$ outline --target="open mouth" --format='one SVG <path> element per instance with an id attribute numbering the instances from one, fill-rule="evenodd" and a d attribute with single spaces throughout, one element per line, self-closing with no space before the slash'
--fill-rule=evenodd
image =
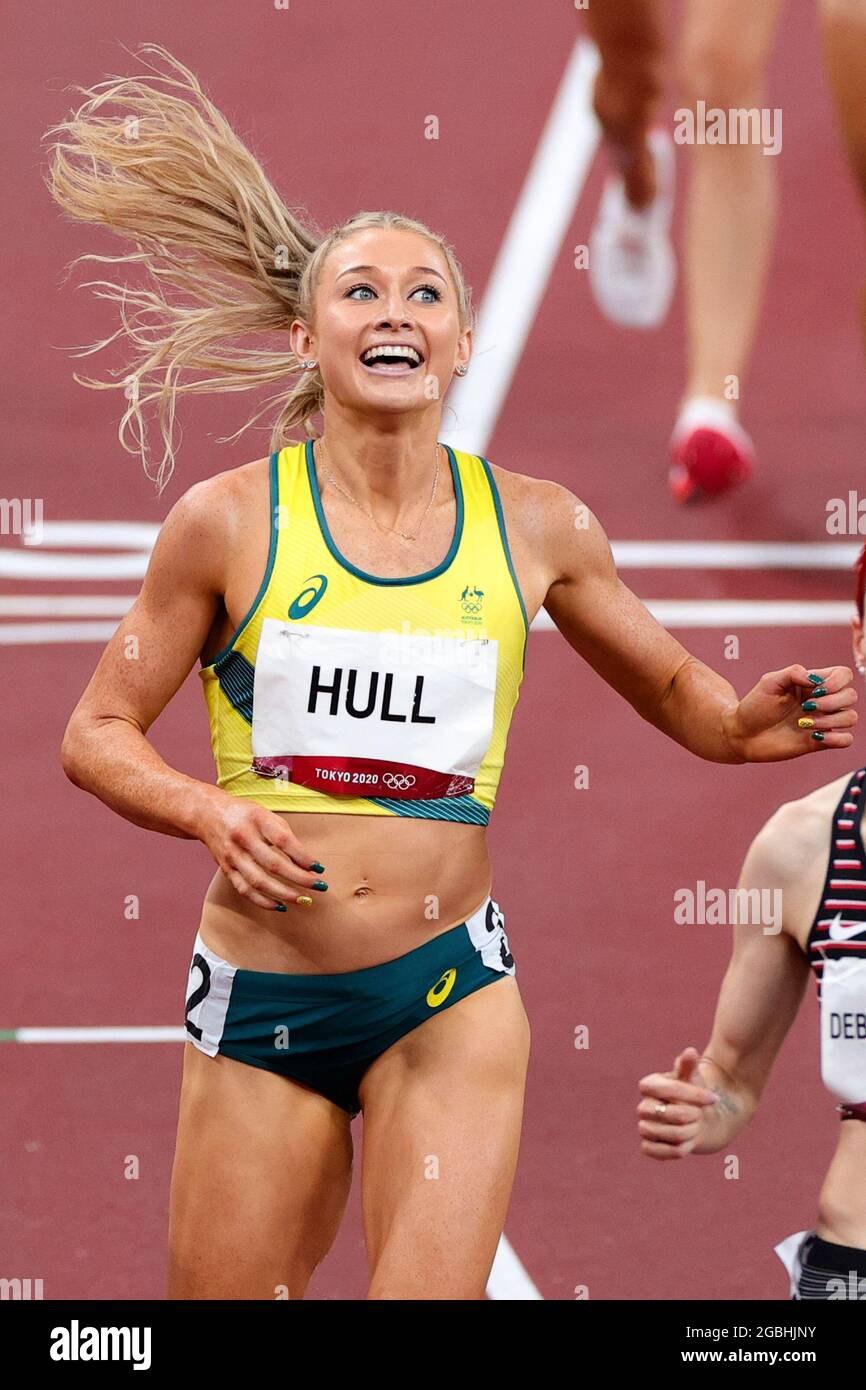
<path id="1" fill-rule="evenodd" d="M 423 356 L 409 345 L 393 345 L 381 345 L 368 349 L 360 355 L 360 361 L 366 370 L 381 375 L 407 375 L 419 368 L 423 362 Z"/>

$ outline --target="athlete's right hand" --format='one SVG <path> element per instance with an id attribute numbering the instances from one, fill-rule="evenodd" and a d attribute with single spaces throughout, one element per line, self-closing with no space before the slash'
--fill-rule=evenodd
<path id="1" fill-rule="evenodd" d="M 705 1110 L 718 1102 L 718 1096 L 706 1086 L 699 1069 L 700 1055 L 694 1047 L 684 1050 L 675 1060 L 673 1070 L 665 1073 L 653 1073 L 641 1079 L 639 1086 L 643 1097 L 636 1109 L 640 1118 L 638 1127 L 641 1138 L 641 1152 L 648 1156 L 663 1160 L 683 1158 L 693 1150 L 698 1138 Z"/>
<path id="2" fill-rule="evenodd" d="M 310 890 L 313 883 L 321 880 L 321 873 L 308 868 L 315 858 L 298 840 L 286 822 L 277 814 L 255 803 L 248 803 L 228 793 L 210 804 L 205 824 L 198 834 L 222 872 L 241 897 L 260 907 L 272 909 L 296 902 L 299 896 L 314 897 Z"/>

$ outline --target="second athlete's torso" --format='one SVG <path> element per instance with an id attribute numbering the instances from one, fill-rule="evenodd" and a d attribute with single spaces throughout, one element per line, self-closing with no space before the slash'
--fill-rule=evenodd
<path id="1" fill-rule="evenodd" d="M 826 909 L 825 882 L 836 876 L 836 881 L 853 882 L 861 875 L 844 867 L 845 860 L 828 872 L 829 861 L 854 852 L 831 843 L 834 814 L 853 775 L 849 772 L 783 808 L 775 834 L 784 840 L 784 853 L 790 864 L 784 887 L 784 925 L 812 967 L 820 953 L 817 942 L 830 937 L 825 918 L 835 916 L 835 909 Z M 840 1121 L 838 1143 L 821 1191 L 816 1229 L 819 1236 L 835 1243 L 866 1250 L 866 1122 L 852 1119 Z M 858 811 L 850 813 L 853 824 L 840 833 L 858 836 L 862 846 L 864 824 Z M 827 889 L 866 902 L 866 879 L 862 887 Z M 785 1162 L 794 1161 L 797 1140 L 795 1135 L 785 1149 Z M 851 1046 L 866 1048 L 866 1040 L 851 1039 Z M 861 983 L 862 1009 L 866 1014 L 866 990 Z M 859 965 L 859 975 L 866 978 L 866 959 Z M 811 1121 L 804 1108 L 803 1125 L 805 1129 Z M 848 916 L 860 916 L 859 910 L 848 908 Z M 812 1056 L 804 1062 L 813 1066 Z M 861 945 L 866 955 L 866 941 Z"/>

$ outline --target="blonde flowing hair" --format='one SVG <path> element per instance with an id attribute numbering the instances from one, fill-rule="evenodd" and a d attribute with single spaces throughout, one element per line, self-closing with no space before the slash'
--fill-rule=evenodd
<path id="1" fill-rule="evenodd" d="M 184 393 L 250 390 L 295 378 L 289 388 L 277 391 L 228 439 L 234 440 L 278 404 L 269 449 L 280 449 L 299 426 L 311 437 L 325 398 L 319 370 L 303 370 L 289 347 L 239 346 L 240 338 L 286 331 L 296 317 L 312 325 L 315 293 L 322 264 L 332 248 L 355 232 L 370 227 L 395 227 L 419 233 L 441 249 L 456 289 L 461 330 L 473 323 L 471 296 L 452 246 L 422 222 L 395 212 L 360 212 L 322 235 L 303 209 L 288 210 L 260 165 L 203 90 L 196 76 L 160 45 L 145 44 L 137 52 L 159 58 L 167 71 L 145 61 L 151 75 L 112 78 L 88 88 L 73 88 L 86 100 L 69 118 L 46 133 L 54 139 L 46 182 L 56 202 L 75 219 L 104 226 L 133 243 L 135 250 L 115 256 L 88 254 L 76 259 L 143 268 L 149 288 L 106 280 L 87 281 L 97 296 L 118 303 L 121 325 L 113 334 L 81 350 L 81 356 L 96 352 L 118 339 L 133 349 L 131 363 L 111 381 L 74 376 L 83 386 L 124 391 L 128 404 L 117 431 L 124 450 L 137 454 L 161 493 L 174 469 L 177 400 Z M 155 401 L 164 451 L 155 473 L 150 470 L 144 410 Z"/>

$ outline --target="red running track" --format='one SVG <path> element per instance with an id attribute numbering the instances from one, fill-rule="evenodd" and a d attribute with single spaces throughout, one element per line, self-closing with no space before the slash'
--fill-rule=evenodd
<path id="1" fill-rule="evenodd" d="M 817 1013 L 810 992 L 754 1123 L 736 1142 L 741 1178 L 725 1181 L 721 1156 L 658 1166 L 639 1156 L 634 1113 L 637 1077 L 706 1039 L 729 944 L 726 928 L 673 926 L 673 890 L 687 884 L 734 885 L 749 838 L 778 804 L 852 768 L 863 754 L 768 767 L 722 768 L 696 760 L 641 721 L 554 633 L 535 633 L 492 831 L 495 894 L 505 909 L 533 1034 L 524 1141 L 506 1233 L 545 1299 L 569 1299 L 585 1284 L 592 1299 L 785 1298 L 786 1280 L 771 1245 L 810 1223 L 839 1122 L 818 1078 Z M 292 204 L 305 204 L 324 226 L 358 208 L 396 207 L 420 215 L 454 239 L 479 299 L 576 33 L 570 6 L 441 0 L 435 11 L 388 0 L 361 9 L 348 0 L 292 0 L 288 10 L 93 1 L 86 9 L 35 9 L 16 0 L 4 22 L 15 58 L 5 144 L 7 290 L 5 496 L 42 496 L 47 519 L 158 520 L 194 480 L 263 453 L 264 434 L 219 446 L 248 404 L 232 396 L 187 406 L 177 475 L 161 501 L 115 439 L 116 401 L 75 386 L 64 346 L 86 342 L 114 327 L 108 309 L 61 281 L 64 263 L 83 250 L 111 250 L 108 238 L 61 221 L 41 183 L 40 135 L 73 101 L 61 88 L 132 67 L 120 43 L 162 42 L 197 71 Z M 710 509 L 681 512 L 667 499 L 665 442 L 681 383 L 681 303 L 661 332 L 622 334 L 601 321 L 570 249 L 587 238 L 602 176 L 598 162 L 582 195 L 488 453 L 498 464 L 564 482 L 590 504 L 613 539 L 825 540 L 825 501 L 856 486 L 861 464 L 862 365 L 852 306 L 861 275 L 862 225 L 836 142 L 821 78 L 813 8 L 789 6 L 773 66 L 770 104 L 784 108 L 782 227 L 744 417 L 758 444 L 761 468 L 751 488 Z M 179 1023 L 191 940 L 212 866 L 202 846 L 141 833 L 68 785 L 57 764 L 63 725 L 99 654 L 97 645 L 2 645 L 5 703 L 0 1026 Z M 181 1061 L 180 1046 L 7 1046 L 0 1049 L 3 1082 L 1 1276 L 43 1277 L 46 1298 L 149 1298 L 162 1296 L 167 1199 Z M 642 597 L 848 599 L 846 575 L 652 571 L 624 575 Z M 739 661 L 723 668 L 742 692 L 764 671 L 797 659 L 812 667 L 850 659 L 844 628 L 742 628 Z M 212 777 L 204 707 L 193 675 L 153 731 L 161 753 L 193 776 Z M 310 1293 L 315 1298 L 361 1299 L 366 1286 L 357 1193 L 345 1224 Z M 2 594 L 128 592 L 133 586 L 5 582 Z M 677 634 L 698 657 L 723 669 L 721 629 Z M 439 141 L 421 138 L 428 113 L 440 116 Z M 141 920 L 124 920 L 124 898 L 140 896 Z M 140 1156 L 140 1179 L 123 1179 L 126 1155 Z M 573 789 L 576 764 L 590 768 L 589 789 Z M 574 1049 L 577 1026 L 589 1027 L 590 1049 Z"/>

